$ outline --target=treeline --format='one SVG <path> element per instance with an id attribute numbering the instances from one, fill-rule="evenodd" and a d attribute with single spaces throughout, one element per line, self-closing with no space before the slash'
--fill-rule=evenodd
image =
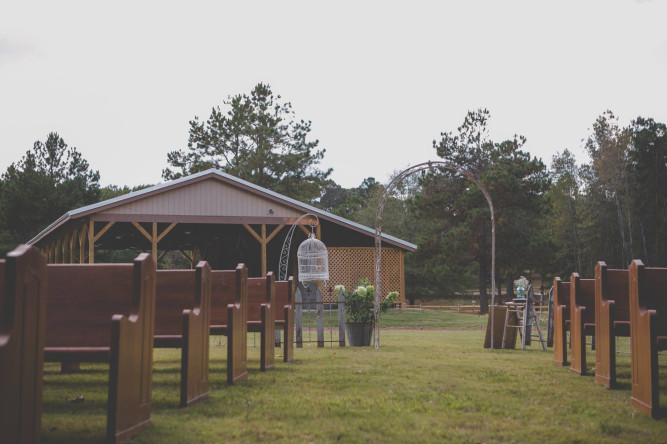
<path id="1" fill-rule="evenodd" d="M 576 269 L 584 276 L 592 276 L 596 260 L 605 260 L 610 267 L 625 268 L 633 258 L 640 258 L 647 266 L 666 266 L 667 259 L 667 127 L 651 118 L 638 117 L 627 127 L 621 127 L 612 112 L 607 111 L 596 120 L 585 145 L 590 159 L 590 163 L 578 164 L 572 153 L 566 150 L 553 157 L 551 169 L 552 185 L 549 191 L 551 240 L 555 248 L 554 270 L 564 275 Z"/>
<path id="2" fill-rule="evenodd" d="M 406 256 L 405 271 L 409 297 L 425 299 L 463 295 L 473 288 L 480 291 L 482 309 L 486 308 L 490 278 L 491 256 L 491 225 L 488 205 L 480 189 L 456 170 L 461 168 L 473 173 L 489 191 L 495 209 L 496 253 L 496 286 L 500 291 L 506 281 L 525 273 L 543 279 L 548 287 L 553 275 L 568 276 L 573 271 L 591 277 L 596 260 L 605 260 L 610 267 L 625 267 L 634 257 L 653 267 L 667 264 L 667 137 L 665 124 L 639 116 L 624 128 L 609 110 L 596 119 L 584 143 L 590 159 L 583 162 L 566 149 L 553 157 L 550 168 L 522 149 L 526 139 L 518 135 L 503 141 L 490 140 L 487 125 L 491 113 L 483 109 L 468 113 L 457 131 L 443 132 L 433 143 L 434 155 L 454 168 L 426 170 L 404 179 L 385 205 L 383 231 L 419 245 L 417 251 Z M 205 120 L 191 120 L 187 147 L 166 153 L 170 167 L 162 171 L 165 181 L 214 167 L 248 181 L 371 227 L 375 225 L 376 208 L 385 187 L 372 177 L 364 178 L 358 187 L 345 189 L 330 179 L 331 171 L 318 167 L 326 152 L 310 136 L 311 122 L 297 119 L 290 103 L 273 94 L 269 85 L 259 84 L 249 93 L 230 97 Z M 132 191 L 127 185 L 100 187 L 100 174 L 56 133 L 50 133 L 44 143 L 39 141 L 0 176 L 0 251 L 2 255 L 19 243 L 28 241 L 65 212 Z"/>

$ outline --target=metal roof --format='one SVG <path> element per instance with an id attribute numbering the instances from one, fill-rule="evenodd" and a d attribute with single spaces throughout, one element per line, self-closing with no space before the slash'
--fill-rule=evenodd
<path id="1" fill-rule="evenodd" d="M 375 230 L 347 219 L 293 199 L 257 185 L 215 169 L 210 169 L 123 195 L 73 210 L 69 211 L 55 221 L 29 241 L 29 245 L 34 244 L 65 223 L 70 220 L 76 219 L 124 204 L 128 201 L 135 200 L 161 193 L 169 189 L 177 188 L 192 182 L 208 178 L 216 178 L 225 182 L 241 186 L 256 193 L 269 196 L 273 199 L 290 205 L 323 218 L 354 229 L 374 237 Z M 383 233 L 381 239 L 411 251 L 417 250 L 417 245 L 387 234 Z"/>

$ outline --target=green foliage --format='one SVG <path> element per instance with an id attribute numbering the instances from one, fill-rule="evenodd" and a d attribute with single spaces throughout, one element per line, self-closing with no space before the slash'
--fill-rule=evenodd
<path id="1" fill-rule="evenodd" d="M 585 145 L 592 160 L 587 164 L 577 165 L 574 157 L 567 151 L 554 157 L 551 169 L 554 182 L 549 194 L 550 210 L 549 224 L 554 255 L 553 269 L 557 275 L 567 276 L 575 270 L 583 276 L 592 276 L 596 261 L 603 260 L 612 268 L 625 268 L 632 258 L 639 258 L 652 266 L 664 266 L 667 262 L 667 199 L 664 191 L 667 186 L 667 129 L 663 123 L 639 117 L 627 127 L 621 127 L 612 111 L 606 111 L 595 120 Z"/>
<path id="2" fill-rule="evenodd" d="M 359 280 L 359 285 L 354 290 L 348 291 L 344 291 L 345 303 L 345 320 L 349 323 L 364 323 L 369 324 L 374 322 L 374 314 L 375 288 L 370 283 L 367 277 Z M 380 312 L 383 313 L 398 299 L 398 292 L 390 292 L 384 300 L 380 304 Z"/>
<path id="3" fill-rule="evenodd" d="M 443 160 L 454 167 L 468 170 L 486 187 L 493 201 L 496 224 L 496 276 L 500 277 L 504 272 L 515 272 L 538 265 L 548 242 L 548 233 L 540 226 L 539 217 L 545 209 L 545 194 L 549 187 L 549 180 L 544 163 L 521 150 L 525 140 L 521 135 L 497 144 L 489 139 L 487 125 L 490 114 L 486 109 L 469 112 L 455 135 L 452 131 L 441 133 L 441 141 L 433 141 L 433 147 Z M 470 288 L 471 263 L 476 262 L 478 288 L 481 295 L 481 308 L 484 312 L 488 306 L 486 290 L 490 276 L 491 254 L 491 228 L 488 204 L 481 190 L 471 181 L 454 170 L 443 168 L 437 171 L 431 170 L 421 177 L 421 191 L 410 201 L 417 218 L 423 224 L 419 233 L 417 259 L 424 282 L 429 282 L 444 295 L 458 294 Z"/>
<path id="4" fill-rule="evenodd" d="M 49 133 L 46 142 L 36 141 L 33 147 L 19 162 L 11 164 L 2 176 L 2 185 L 0 189 L 0 227 L 1 249 L 3 254 L 18 244 L 29 240 L 47 226 L 68 211 L 83 206 L 97 202 L 100 196 L 99 179 L 99 172 L 91 170 L 88 163 L 74 147 L 69 147 L 57 133 Z"/>
<path id="5" fill-rule="evenodd" d="M 223 102 L 227 109 L 213 108 L 210 117 L 204 122 L 197 117 L 191 120 L 187 150 L 179 150 L 168 153 L 168 162 L 174 169 L 163 169 L 163 177 L 168 180 L 212 168 L 220 169 L 227 173 L 282 194 L 304 202 L 310 202 L 320 196 L 331 170 L 323 171 L 316 169 L 326 150 L 317 150 L 319 140 L 308 140 L 312 122 L 296 119 L 290 102 L 280 102 L 281 96 L 274 96 L 269 85 L 258 83 L 249 95 L 241 94 L 229 98 Z"/>
<path id="6" fill-rule="evenodd" d="M 374 226 L 375 222 L 375 213 L 373 213 L 373 221 L 363 220 L 361 213 L 370 207 L 374 210 L 377 206 L 370 205 L 373 198 L 385 188 L 372 177 L 368 177 L 363 180 L 359 187 L 348 189 L 344 189 L 333 181 L 329 181 L 324 190 L 324 192 L 318 203 L 319 207 L 334 214 L 350 219 L 368 226 Z"/>
<path id="7" fill-rule="evenodd" d="M 147 188 L 154 186 L 151 184 L 142 184 L 131 188 L 126 185 L 123 186 L 111 185 L 104 187 L 100 190 L 100 201 L 111 199 L 117 197 Z"/>

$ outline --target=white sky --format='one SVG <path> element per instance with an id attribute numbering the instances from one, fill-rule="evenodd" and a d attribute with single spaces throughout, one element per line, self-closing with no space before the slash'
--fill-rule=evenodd
<path id="1" fill-rule="evenodd" d="M 190 120 L 196 115 L 203 119 L 230 94 L 249 93 L 258 82 L 270 83 L 274 92 L 292 103 L 298 118 L 312 121 L 312 135 L 326 151 L 323 167 L 334 167 L 332 178 L 344 187 L 357 187 L 369 175 L 384 183 L 392 171 L 437 158 L 431 142 L 443 132 L 456 131 L 468 111 L 484 106 L 491 111 L 490 137 L 498 142 L 518 133 L 527 137 L 526 149 L 549 165 L 553 154 L 568 147 L 583 162 L 582 140 L 599 114 L 610 108 L 625 125 L 639 115 L 667 123 L 667 1 L 576 1 L 350 1 L 324 2 L 307 1 L 175 2 L 4 2 L 0 10 L 0 173 L 51 131 L 57 131 L 70 146 L 75 146 L 101 175 L 101 184 L 132 185 L 160 182 L 168 151 L 186 148 Z"/>

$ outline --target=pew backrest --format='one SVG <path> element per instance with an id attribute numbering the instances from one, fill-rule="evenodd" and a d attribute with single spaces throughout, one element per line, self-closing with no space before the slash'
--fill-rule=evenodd
<path id="1" fill-rule="evenodd" d="M 183 321 L 183 311 L 195 309 L 200 310 L 202 295 L 196 292 L 196 270 L 157 270 L 156 295 L 156 319 L 155 336 L 172 335 L 182 335 Z"/>
<path id="2" fill-rule="evenodd" d="M 581 279 L 577 272 L 571 274 L 570 289 L 570 299 L 569 303 L 570 313 L 570 320 L 574 319 L 574 315 L 575 311 L 585 307 L 585 309 L 582 314 L 583 322 L 586 324 L 595 324 L 595 279 Z"/>
<path id="3" fill-rule="evenodd" d="M 595 278 L 596 282 L 595 288 L 596 294 L 596 307 L 606 303 L 610 301 L 614 301 L 614 321 L 629 322 L 630 318 L 629 309 L 629 274 L 627 269 L 609 269 L 604 261 L 600 261 L 596 266 Z"/>
<path id="4" fill-rule="evenodd" d="M 46 347 L 109 347 L 111 343 L 111 334 L 110 321 L 115 314 L 137 313 L 138 309 L 134 296 L 134 269 L 132 264 L 49 264 L 47 268 L 48 294 L 46 325 L 47 332 Z"/>
<path id="5" fill-rule="evenodd" d="M 631 317 L 633 321 L 635 314 L 638 316 L 647 312 L 655 312 L 655 320 L 651 320 L 651 324 L 655 323 L 655 332 L 657 337 L 667 337 L 667 268 L 646 267 L 638 260 L 634 260 L 630 268 L 630 272 L 632 283 L 630 293 Z"/>
<path id="6" fill-rule="evenodd" d="M 275 315 L 275 320 L 278 322 L 285 322 L 285 314 L 284 307 L 289 307 L 289 310 L 293 312 L 295 307 L 295 290 L 294 279 L 291 275 L 287 281 L 275 281 L 275 302 L 276 306 Z"/>
<path id="7" fill-rule="evenodd" d="M 558 312 L 558 308 L 563 306 L 567 308 L 562 311 L 563 321 L 566 321 L 570 319 L 570 311 L 569 307 L 570 303 L 570 282 L 562 281 L 560 277 L 555 277 L 553 285 L 554 293 L 554 309 Z"/>
<path id="8" fill-rule="evenodd" d="M 211 325 L 227 326 L 229 324 L 228 313 L 228 305 L 234 305 L 247 313 L 247 267 L 243 264 L 238 264 L 235 270 L 211 270 Z"/>
<path id="9" fill-rule="evenodd" d="M 268 272 L 267 277 L 253 278 L 247 278 L 248 298 L 248 322 L 262 322 L 262 311 L 261 306 L 266 305 L 268 309 L 273 309 L 275 306 L 275 280 L 272 272 Z"/>
<path id="10" fill-rule="evenodd" d="M 0 440 L 8 442 L 39 442 L 41 429 L 43 359 L 42 349 L 44 344 L 46 297 L 46 257 L 33 247 L 21 245 L 8 253 L 6 261 L 0 259 L 0 427 L 1 435 Z"/>

